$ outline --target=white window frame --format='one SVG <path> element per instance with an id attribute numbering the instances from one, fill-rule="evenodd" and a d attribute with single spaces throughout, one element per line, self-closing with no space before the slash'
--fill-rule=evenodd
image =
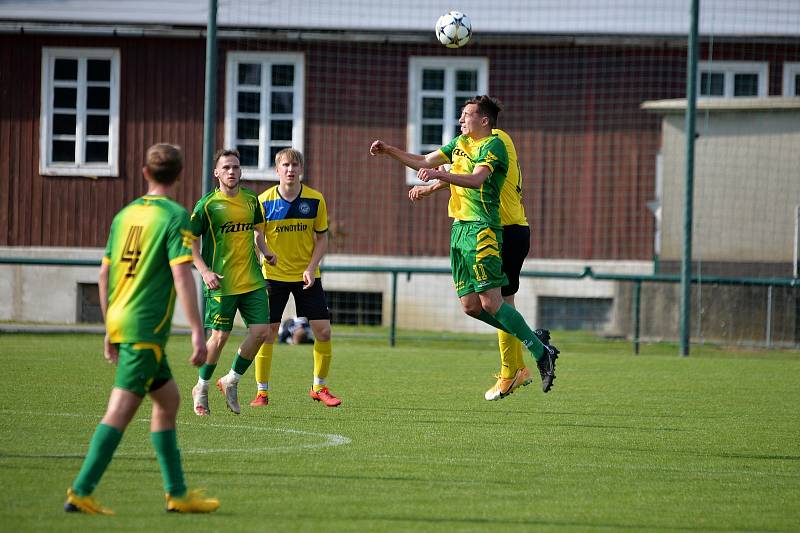
<path id="1" fill-rule="evenodd" d="M 40 154 L 39 171 L 41 175 L 119 177 L 119 117 L 120 95 L 120 49 L 103 48 L 42 47 L 40 125 Z M 54 77 L 55 59 L 78 59 L 77 103 L 76 130 L 76 162 L 53 162 L 51 150 L 53 138 L 52 125 L 54 88 L 56 84 Z M 86 104 L 86 95 L 88 84 L 86 77 L 86 64 L 88 59 L 107 59 L 111 61 L 110 76 L 110 84 L 108 149 L 109 159 L 108 163 L 85 163 L 85 144 L 93 139 L 85 133 L 87 111 Z"/>
<path id="2" fill-rule="evenodd" d="M 697 81 L 698 86 L 697 91 L 698 98 L 742 98 L 740 97 L 734 97 L 734 76 L 738 74 L 756 74 L 758 77 L 758 88 L 756 97 L 768 97 L 768 82 L 769 66 L 768 62 L 749 62 L 727 61 L 701 61 L 698 68 Z M 703 73 L 722 73 L 724 76 L 724 91 L 722 96 L 713 96 L 701 95 L 702 88 L 701 83 Z"/>
<path id="3" fill-rule="evenodd" d="M 428 94 L 439 95 L 444 95 L 445 106 L 444 113 L 445 121 L 455 116 L 454 101 L 456 96 L 455 85 L 455 72 L 459 70 L 472 69 L 478 71 L 477 89 L 474 96 L 488 93 L 488 86 L 489 62 L 487 57 L 467 57 L 463 58 L 441 57 L 426 57 L 410 57 L 408 70 L 409 84 L 407 135 L 407 150 L 412 153 L 418 154 L 422 147 L 418 139 L 423 125 L 421 99 Z M 431 68 L 445 71 L 445 91 L 431 92 L 422 90 L 422 71 Z M 417 172 L 408 168 L 406 175 L 406 183 L 412 185 L 421 183 L 417 178 Z M 445 145 L 453 139 L 452 128 L 444 127 L 441 144 Z"/>
<path id="4" fill-rule="evenodd" d="M 783 65 L 783 92 L 784 96 L 789 96 L 794 97 L 797 88 L 795 84 L 796 75 L 800 74 L 800 62 L 785 62 Z"/>
<path id="5" fill-rule="evenodd" d="M 240 62 L 261 64 L 261 91 L 259 121 L 259 158 L 258 167 L 243 167 L 243 179 L 252 180 L 278 180 L 274 164 L 270 157 L 269 126 L 272 115 L 268 105 L 269 99 L 271 66 L 276 63 L 283 64 L 292 63 L 295 69 L 293 90 L 294 94 L 292 114 L 292 147 L 302 152 L 304 143 L 305 57 L 303 53 L 281 52 L 239 52 L 233 51 L 227 53 L 226 64 L 226 73 L 225 146 L 229 148 L 236 148 L 235 128 L 237 115 L 236 106 L 236 90 L 238 86 L 238 66 Z"/>

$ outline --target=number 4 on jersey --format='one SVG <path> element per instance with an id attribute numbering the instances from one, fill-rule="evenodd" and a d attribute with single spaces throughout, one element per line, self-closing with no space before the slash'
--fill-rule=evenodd
<path id="1" fill-rule="evenodd" d="M 131 278 L 135 276 L 138 263 L 142 253 L 141 246 L 141 235 L 143 227 L 141 226 L 130 226 L 126 239 L 126 240 L 121 259 L 122 262 L 128 262 L 128 268 L 125 276 Z"/>

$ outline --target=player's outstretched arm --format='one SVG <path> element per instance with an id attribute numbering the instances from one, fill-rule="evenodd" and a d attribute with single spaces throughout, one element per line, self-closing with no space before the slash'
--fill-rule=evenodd
<path id="1" fill-rule="evenodd" d="M 437 179 L 457 186 L 469 188 L 479 188 L 483 183 L 491 174 L 491 169 L 485 165 L 477 165 L 472 174 L 455 174 L 441 170 L 424 168 L 419 170 L 418 177 L 422 182 L 427 182 L 433 179 Z"/>
<path id="2" fill-rule="evenodd" d="M 177 295 L 191 328 L 192 352 L 189 360 L 192 365 L 198 367 L 204 364 L 206 360 L 207 352 L 203 327 L 198 307 L 197 296 L 197 292 L 189 263 L 185 262 L 174 265 L 171 268 Z"/>
<path id="3" fill-rule="evenodd" d="M 375 140 L 370 147 L 370 155 L 374 156 L 379 155 L 386 155 L 415 170 L 422 168 L 432 168 L 447 162 L 443 154 L 437 150 L 426 155 L 422 155 L 410 153 L 388 144 L 381 140 Z"/>
<path id="4" fill-rule="evenodd" d="M 417 202 L 439 190 L 447 189 L 449 186 L 446 182 L 438 181 L 429 185 L 416 185 L 409 190 L 408 195 L 409 199 L 413 202 Z"/>

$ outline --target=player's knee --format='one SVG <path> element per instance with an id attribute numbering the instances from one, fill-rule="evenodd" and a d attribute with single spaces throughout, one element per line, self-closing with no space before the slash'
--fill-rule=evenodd
<path id="1" fill-rule="evenodd" d="M 330 341 L 332 332 L 331 327 L 327 326 L 319 330 L 319 332 L 314 335 L 317 340 L 324 342 Z"/>
<path id="2" fill-rule="evenodd" d="M 254 325 L 250 327 L 250 334 L 259 345 L 265 342 L 269 334 L 270 328 L 270 324 L 260 324 L 258 325 Z"/>
<path id="3" fill-rule="evenodd" d="M 278 324 L 269 324 L 267 328 L 266 334 L 262 343 L 265 344 L 272 344 L 274 343 L 278 333 Z"/>
<path id="4" fill-rule="evenodd" d="M 222 349 L 226 343 L 230 335 L 230 331 L 216 330 L 211 330 L 211 335 L 209 339 L 209 343 L 214 346 L 218 349 Z"/>
<path id="5" fill-rule="evenodd" d="M 482 308 L 480 301 L 471 301 L 462 302 L 462 308 L 464 313 L 474 318 L 476 318 L 480 316 Z"/>

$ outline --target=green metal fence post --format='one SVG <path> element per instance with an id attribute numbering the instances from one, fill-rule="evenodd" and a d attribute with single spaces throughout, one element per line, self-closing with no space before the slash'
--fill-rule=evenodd
<path id="1" fill-rule="evenodd" d="M 684 223 L 683 227 L 684 235 L 684 241 L 681 271 L 680 331 L 680 356 L 689 356 L 691 305 L 691 280 L 692 252 L 694 174 L 695 122 L 697 87 L 698 38 L 698 26 L 699 0 L 692 0 L 691 7 L 691 16 L 687 55 L 687 102 L 685 119 L 686 151 Z"/>
<path id="2" fill-rule="evenodd" d="M 397 287 L 398 271 L 392 271 L 392 282 L 391 305 L 391 309 L 390 340 L 390 346 L 394 347 L 396 343 L 396 319 L 397 297 Z"/>
<path id="3" fill-rule="evenodd" d="M 633 342 L 634 354 L 638 355 L 640 351 L 640 344 L 639 340 L 640 336 L 640 310 L 641 288 L 641 281 L 634 282 L 633 295 Z"/>

